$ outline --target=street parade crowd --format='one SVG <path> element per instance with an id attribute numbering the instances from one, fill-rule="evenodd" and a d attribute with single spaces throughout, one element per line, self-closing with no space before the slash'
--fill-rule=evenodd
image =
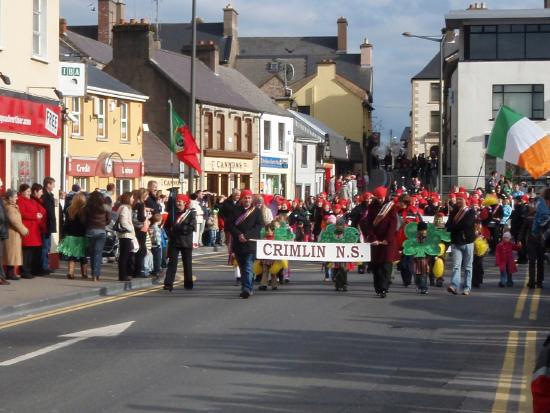
<path id="1" fill-rule="evenodd" d="M 325 283 L 334 283 L 335 290 L 348 290 L 347 273 L 355 269 L 361 274 L 372 273 L 375 293 L 384 299 L 399 273 L 403 286 L 414 284 L 419 294 L 427 294 L 429 287 L 446 287 L 449 293 L 468 295 L 483 284 L 484 266 L 497 266 L 501 274 L 499 287 L 513 287 L 517 264 L 528 264 L 528 288 L 543 288 L 545 254 L 550 232 L 550 187 L 537 192 L 524 182 L 513 183 L 493 171 L 485 186 L 469 191 L 462 187 L 452 187 L 444 202 L 438 193 L 429 191 L 419 178 L 366 191 L 368 176 L 357 179 L 352 174 L 333 178 L 327 192 L 301 199 L 288 200 L 278 195 L 254 194 L 248 189 L 234 190 L 228 198 L 200 190 L 190 195 L 158 192 L 156 181 L 150 181 L 146 187 L 114 197 L 114 185 L 85 194 L 76 184 L 68 194 L 60 192 L 57 200 L 53 195 L 55 179 L 47 177 L 42 184 L 36 183 L 5 191 L 0 210 L 0 235 L 3 266 L 0 266 L 0 284 L 50 274 L 49 257 L 53 233 L 61 233 L 57 251 L 67 263 L 67 279 L 74 279 L 78 264 L 82 279 L 100 280 L 102 263 L 117 260 L 119 281 L 126 281 L 136 277 L 153 277 L 164 284 L 164 290 L 172 291 L 180 257 L 183 263 L 184 289 L 193 289 L 192 250 L 200 246 L 228 246 L 228 264 L 233 266 L 236 283 L 241 286 L 241 298 L 249 298 L 257 281 L 259 291 L 274 290 L 291 280 L 292 260 L 256 260 L 256 239 L 324 243 L 369 243 L 371 248 L 370 262 L 325 262 L 320 265 Z M 445 283 L 444 271 L 446 259 L 452 259 L 450 279 Z"/>

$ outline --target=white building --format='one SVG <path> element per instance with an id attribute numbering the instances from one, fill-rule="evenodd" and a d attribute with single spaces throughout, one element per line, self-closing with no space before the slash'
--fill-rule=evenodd
<path id="1" fill-rule="evenodd" d="M 440 68 L 441 64 L 440 59 L 440 53 L 437 53 L 429 63 L 417 74 L 411 79 L 412 93 L 411 132 L 410 137 L 410 141 L 407 146 L 407 156 L 411 158 L 416 155 L 424 154 L 427 156 L 438 148 L 439 142 L 440 118 Z"/>
<path id="2" fill-rule="evenodd" d="M 299 112 L 289 111 L 294 117 L 294 128 L 295 178 L 295 191 L 296 197 L 304 200 L 309 196 L 314 196 L 325 190 L 325 171 L 323 162 L 324 156 L 324 149 L 326 144 L 325 131 L 321 130 L 317 125 L 310 121 L 310 117 Z"/>
<path id="3" fill-rule="evenodd" d="M 281 195 L 286 198 L 293 198 L 295 193 L 293 185 L 293 173 L 294 165 L 293 158 L 294 142 L 293 119 L 287 112 L 285 116 L 273 114 L 263 113 L 260 119 L 260 191 L 265 194 Z"/>
<path id="4" fill-rule="evenodd" d="M 446 26 L 448 30 L 460 30 L 459 50 L 455 54 L 446 56 L 445 73 L 449 86 L 447 93 L 446 135 L 444 143 L 445 172 L 453 177 L 444 183 L 444 188 L 455 182 L 470 188 L 484 185 L 485 176 L 495 169 L 501 173 L 505 172 L 506 164 L 500 160 L 485 156 L 488 139 L 500 106 L 504 104 L 534 120 L 546 131 L 550 131 L 550 120 L 546 119 L 550 111 L 550 102 L 547 97 L 550 90 L 550 9 L 518 10 L 493 10 L 474 8 L 464 11 L 452 11 L 446 15 Z"/>

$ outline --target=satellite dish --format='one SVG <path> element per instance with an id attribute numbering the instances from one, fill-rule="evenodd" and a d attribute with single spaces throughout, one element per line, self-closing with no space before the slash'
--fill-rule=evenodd
<path id="1" fill-rule="evenodd" d="M 293 65 L 289 63 L 286 63 L 284 66 L 285 83 L 289 82 L 293 80 L 295 75 L 295 70 Z"/>

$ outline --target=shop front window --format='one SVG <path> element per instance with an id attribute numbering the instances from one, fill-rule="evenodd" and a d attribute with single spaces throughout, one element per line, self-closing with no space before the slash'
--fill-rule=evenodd
<path id="1" fill-rule="evenodd" d="M 25 144 L 16 144 L 12 144 L 11 165 L 11 188 L 17 190 L 21 184 L 26 184 L 31 185 L 34 183 L 42 183 L 45 176 L 46 151 L 45 147 Z"/>
<path id="2" fill-rule="evenodd" d="M 89 184 L 89 178 L 87 177 L 74 177 L 73 180 L 73 184 L 76 184 L 80 186 L 81 190 L 82 191 L 86 191 L 86 192 L 90 191 Z"/>
<path id="3" fill-rule="evenodd" d="M 117 179 L 116 183 L 117 187 L 117 195 L 120 195 L 126 192 L 131 192 L 133 189 L 133 180 L 129 179 Z"/>

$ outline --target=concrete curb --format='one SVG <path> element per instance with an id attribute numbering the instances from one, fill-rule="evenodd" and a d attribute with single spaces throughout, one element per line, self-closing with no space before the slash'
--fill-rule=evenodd
<path id="1" fill-rule="evenodd" d="M 118 295 L 127 291 L 143 289 L 148 288 L 153 286 L 153 279 L 147 278 L 139 278 L 124 282 L 113 282 L 112 285 L 103 286 L 84 291 L 79 291 L 51 297 L 45 298 L 31 302 L 18 304 L 10 306 L 0 307 L 0 317 L 4 317 L 16 314 L 24 315 L 26 313 L 44 309 L 74 301 Z"/>
<path id="2" fill-rule="evenodd" d="M 131 290 L 137 290 L 149 288 L 157 284 L 153 283 L 154 280 L 150 278 L 135 278 L 130 281 L 124 282 L 115 281 L 109 285 L 88 289 L 45 298 L 30 302 L 0 307 L 0 319 L 9 318 L 15 315 L 19 315 L 23 316 L 31 312 L 36 312 L 76 301 L 81 301 L 108 296 L 115 296 Z M 221 251 L 212 250 L 214 251 L 203 252 L 192 254 L 197 258 L 216 254 L 220 254 Z"/>

